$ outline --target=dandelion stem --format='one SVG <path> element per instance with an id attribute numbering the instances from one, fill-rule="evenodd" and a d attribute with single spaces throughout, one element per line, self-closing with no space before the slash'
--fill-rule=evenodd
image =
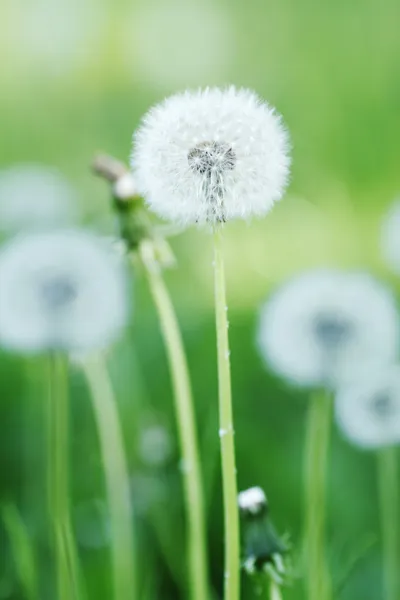
<path id="1" fill-rule="evenodd" d="M 400 591 L 399 584 L 399 567 L 400 563 L 399 542 L 399 518 L 398 513 L 399 503 L 398 480 L 398 469 L 396 451 L 396 447 L 390 447 L 379 450 L 377 457 L 378 479 L 380 502 L 380 513 L 382 533 L 382 547 L 384 594 L 385 600 L 398 600 Z"/>
<path id="2" fill-rule="evenodd" d="M 33 544 L 30 538 L 29 533 L 19 512 L 14 505 L 7 505 L 3 507 L 3 521 L 9 537 L 16 569 L 27 599 L 30 600 L 39 600 L 37 573 L 35 566 L 35 558 Z"/>
<path id="3" fill-rule="evenodd" d="M 48 452 L 48 486 L 50 515 L 53 528 L 53 533 L 57 570 L 57 578 L 58 600 L 79 600 L 82 595 L 78 556 L 71 522 L 70 505 L 69 472 L 69 417 L 68 394 L 68 366 L 67 359 L 63 356 L 55 353 L 50 355 L 49 363 L 48 438 L 49 447 Z"/>
<path id="4" fill-rule="evenodd" d="M 282 600 L 282 597 L 281 590 L 278 584 L 271 578 L 270 583 L 270 589 L 269 600 Z"/>
<path id="5" fill-rule="evenodd" d="M 202 478 L 199 454 L 192 393 L 186 356 L 178 323 L 174 309 L 159 266 L 154 259 L 151 247 L 144 242 L 140 248 L 140 257 L 145 269 L 150 289 L 157 311 L 168 359 L 174 393 L 175 408 L 183 468 L 183 479 L 185 499 L 185 507 L 188 524 L 188 547 L 190 590 L 192 600 L 208 600 L 209 596 L 205 522 Z"/>
<path id="6" fill-rule="evenodd" d="M 135 569 L 134 526 L 133 512 L 130 497 L 129 475 L 116 400 L 108 372 L 103 359 L 100 355 L 94 355 L 83 360 L 82 365 L 90 391 L 102 454 L 111 528 L 111 546 L 113 574 L 114 600 L 134 600 L 138 598 L 136 591 L 137 574 Z"/>
<path id="7" fill-rule="evenodd" d="M 231 386 L 230 360 L 224 265 L 222 251 L 222 235 L 221 228 L 217 227 L 214 234 L 215 302 L 218 366 L 220 426 L 220 435 L 224 508 L 225 530 L 225 600 L 238 600 L 240 593 L 240 552 L 239 529 L 239 515 L 238 511 L 235 452 Z"/>
<path id="8" fill-rule="evenodd" d="M 326 479 L 330 434 L 332 405 L 330 395 L 326 392 L 315 392 L 310 399 L 306 438 L 305 461 L 305 559 L 307 596 L 308 600 L 331 600 L 331 582 L 325 554 L 325 516 L 326 494 Z"/>

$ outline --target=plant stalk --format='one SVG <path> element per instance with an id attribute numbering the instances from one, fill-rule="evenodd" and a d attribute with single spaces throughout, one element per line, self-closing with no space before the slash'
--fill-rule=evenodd
<path id="1" fill-rule="evenodd" d="M 325 523 L 326 519 L 326 474 L 328 470 L 328 456 L 329 452 L 332 404 L 330 396 L 326 391 L 314 392 L 310 400 L 306 437 L 305 462 L 305 557 L 307 600 L 331 600 L 332 594 L 332 585 L 326 559 Z"/>
<path id="2" fill-rule="evenodd" d="M 202 477 L 198 446 L 198 439 L 195 422 L 194 406 L 188 366 L 182 338 L 173 305 L 162 275 L 161 269 L 154 257 L 153 250 L 149 242 L 142 242 L 139 251 L 140 258 L 145 270 L 150 290 L 157 312 L 167 355 L 172 382 L 177 425 L 182 461 L 182 465 L 185 505 L 187 520 L 188 553 L 190 596 L 192 600 L 209 600 L 209 594 L 206 532 Z"/>
<path id="3" fill-rule="evenodd" d="M 237 498 L 236 466 L 231 386 L 230 359 L 224 265 L 222 251 L 222 235 L 221 228 L 217 227 L 214 233 L 214 267 L 215 301 L 219 395 L 220 428 L 219 430 L 221 450 L 225 537 L 225 567 L 224 596 L 225 600 L 238 600 L 240 595 L 240 547 L 239 516 Z"/>

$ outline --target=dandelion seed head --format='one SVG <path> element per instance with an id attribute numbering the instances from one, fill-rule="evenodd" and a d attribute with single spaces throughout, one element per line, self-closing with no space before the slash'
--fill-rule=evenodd
<path id="1" fill-rule="evenodd" d="M 264 305 L 261 310 L 258 331 L 258 346 L 266 364 L 288 379 L 300 385 L 334 385 L 361 375 L 376 365 L 394 362 L 398 347 L 399 323 L 394 297 L 388 289 L 366 273 L 354 273 L 335 270 L 316 270 L 297 276 L 274 294 Z"/>
<path id="2" fill-rule="evenodd" d="M 391 269 L 398 274 L 400 274 L 400 198 L 390 206 L 390 207 L 382 222 L 381 233 L 381 247 L 383 258 Z"/>
<path id="3" fill-rule="evenodd" d="M 400 367 L 396 365 L 384 368 L 365 377 L 360 382 L 349 385 L 341 389 L 337 395 L 335 405 L 336 419 L 343 434 L 354 444 L 364 448 L 377 448 L 388 445 L 400 443 Z"/>
<path id="4" fill-rule="evenodd" d="M 44 229 L 57 226 L 65 226 L 70 224 L 77 218 L 77 199 L 73 189 L 57 170 L 49 167 L 34 165 L 16 165 L 0 172 L 0 230 L 7 233 L 14 233 L 22 231 Z"/>
<path id="5" fill-rule="evenodd" d="M 126 281 L 122 264 L 102 240 L 91 234 L 78 230 L 70 230 L 51 233 L 34 233 L 17 237 L 7 243 L 0 252 L 0 344 L 18 351 L 32 352 L 53 349 L 82 352 L 108 345 L 120 331 L 127 318 Z"/>
<path id="6" fill-rule="evenodd" d="M 186 92 L 170 97 L 149 111 L 135 135 L 133 141 L 132 166 L 139 191 L 144 197 L 153 211 L 163 218 L 185 224 L 204 223 L 214 223 L 231 219 L 265 215 L 281 197 L 287 182 L 290 162 L 288 154 L 288 136 L 278 115 L 252 91 L 231 87 L 227 89 L 209 88 L 195 92 Z"/>

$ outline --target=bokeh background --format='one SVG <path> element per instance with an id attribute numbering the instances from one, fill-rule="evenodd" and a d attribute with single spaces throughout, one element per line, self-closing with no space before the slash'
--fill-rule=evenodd
<path id="1" fill-rule="evenodd" d="M 399 4 L 397 0 L 339 0 L 317 3 L 306 0 L 229 0 L 2 0 L 0 7 L 0 169 L 16 163 L 37 162 L 57 167 L 78 191 L 82 222 L 106 235 L 113 228 L 107 187 L 90 173 L 92 154 L 102 149 L 126 161 L 129 154 L 132 132 L 149 106 L 171 93 L 189 87 L 231 83 L 253 88 L 281 112 L 290 131 L 293 145 L 293 171 L 287 196 L 263 222 L 229 224 L 225 235 L 239 488 L 260 484 L 267 492 L 274 521 L 280 532 L 289 532 L 294 554 L 293 578 L 283 597 L 288 600 L 304 599 L 298 564 L 302 527 L 302 455 L 307 396 L 265 370 L 254 343 L 259 305 L 274 286 L 301 270 L 320 265 L 368 268 L 395 287 L 398 283 L 382 264 L 379 247 L 381 217 L 400 189 L 400 68 Z M 133 321 L 109 358 L 125 430 L 141 546 L 142 600 L 186 598 L 180 583 L 185 576 L 184 526 L 176 435 L 172 409 L 171 385 L 155 314 L 144 280 L 135 277 Z M 210 564 L 216 589 L 221 589 L 222 519 L 218 447 L 216 358 L 213 307 L 211 239 L 206 232 L 191 230 L 171 240 L 179 265 L 165 275 L 180 319 L 192 374 L 207 494 Z M 41 358 L 26 360 L 4 353 L 0 354 L 0 500 L 18 503 L 37 547 L 45 600 L 52 572 L 43 531 L 44 476 L 43 405 L 46 372 Z M 345 600 L 381 599 L 380 550 L 374 455 L 351 447 L 334 431 L 329 481 L 329 555 L 335 580 L 339 582 L 354 556 L 361 555 L 335 597 Z M 74 520 L 91 598 L 111 598 L 102 471 L 91 409 L 83 381 L 74 371 L 71 375 L 73 429 L 72 460 Z M 0 599 L 23 600 L 4 530 L 1 534 Z M 244 578 L 243 599 L 258 598 L 256 585 Z"/>

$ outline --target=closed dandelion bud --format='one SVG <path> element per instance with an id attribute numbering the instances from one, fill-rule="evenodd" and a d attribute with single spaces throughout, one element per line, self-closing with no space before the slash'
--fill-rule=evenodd
<path id="1" fill-rule="evenodd" d="M 139 191 L 153 211 L 161 217 L 182 224 L 213 224 L 233 219 L 265 215 L 281 197 L 287 182 L 289 169 L 288 136 L 277 113 L 265 103 L 252 91 L 232 87 L 225 89 L 209 88 L 195 92 L 185 92 L 171 97 L 149 111 L 133 138 L 132 167 Z"/>
<path id="2" fill-rule="evenodd" d="M 32 234 L 15 238 L 2 247 L 0 254 L 0 344 L 16 351 L 30 352 L 50 350 L 83 351 L 105 347 L 118 335 L 127 318 L 127 283 L 122 265 L 108 245 L 96 236 L 80 230 L 71 230 L 52 233 Z"/>
<path id="3" fill-rule="evenodd" d="M 337 423 L 345 437 L 354 444 L 364 449 L 373 449 L 400 443 L 400 369 L 398 365 L 385 368 L 376 373 L 372 373 L 361 381 L 345 387 L 339 391 L 336 398 L 335 407 Z"/>
<path id="4" fill-rule="evenodd" d="M 124 201 L 131 199 L 138 195 L 136 183 L 133 176 L 131 172 L 126 172 L 114 182 L 113 189 L 113 194 L 115 198 L 119 200 Z"/>
<path id="5" fill-rule="evenodd" d="M 258 333 L 258 346 L 266 364 L 288 379 L 303 386 L 331 385 L 335 387 L 341 383 L 367 375 L 371 370 L 394 361 L 398 351 L 399 331 L 399 322 L 395 300 L 390 290 L 366 273 L 331 270 L 316 270 L 295 277 L 274 294 L 261 309 Z"/>
<path id="6" fill-rule="evenodd" d="M 238 500 L 242 522 L 242 531 L 244 558 L 243 565 L 248 574 L 267 573 L 281 584 L 285 570 L 283 560 L 283 556 L 288 550 L 285 544 L 277 533 L 271 521 L 268 511 L 266 496 L 261 488 L 254 487 L 239 493 Z"/>

